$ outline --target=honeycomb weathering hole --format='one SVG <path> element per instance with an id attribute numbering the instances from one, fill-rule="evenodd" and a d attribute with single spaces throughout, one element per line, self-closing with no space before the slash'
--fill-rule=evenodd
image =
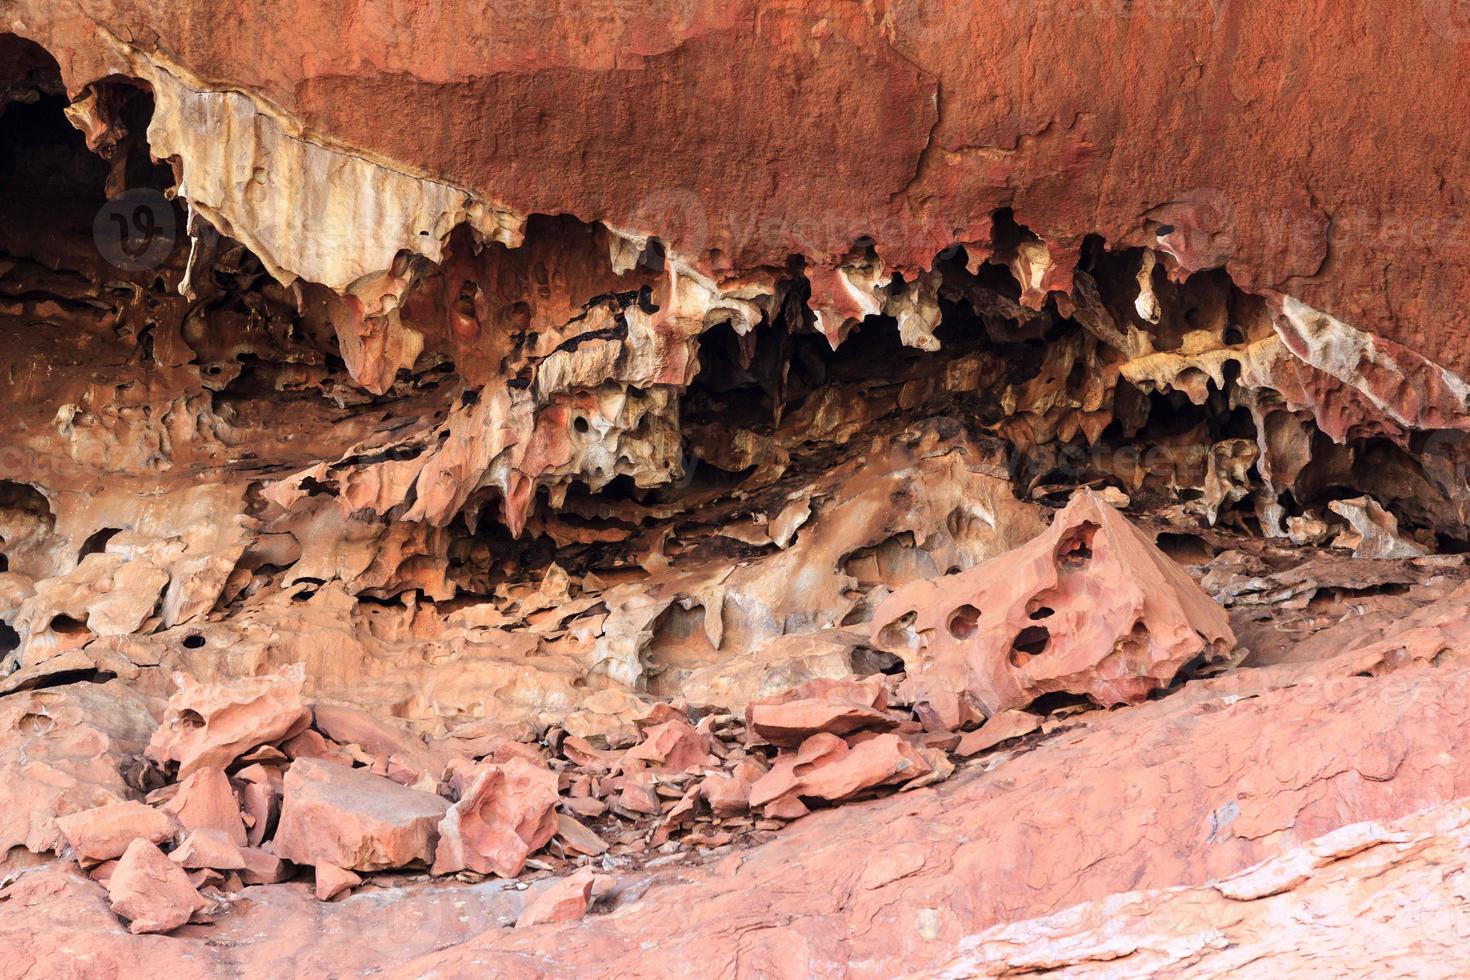
<path id="1" fill-rule="evenodd" d="M 1045 626 L 1028 626 L 1021 630 L 1017 635 L 1012 644 L 1011 662 L 1018 666 L 1033 656 L 1043 653 L 1050 644 L 1050 632 Z"/>
<path id="2" fill-rule="evenodd" d="M 23 734 L 33 735 L 44 734 L 52 730 L 55 726 L 54 720 L 44 712 L 30 712 L 23 715 L 16 724 L 16 729 Z"/>
<path id="3" fill-rule="evenodd" d="M 977 632 L 979 619 L 981 614 L 980 610 L 971 604 L 963 604 L 953 611 L 948 620 L 947 627 L 951 635 L 957 639 L 966 639 L 973 636 Z"/>
<path id="4" fill-rule="evenodd" d="M 57 614 L 49 621 L 49 629 L 53 632 L 65 635 L 81 635 L 88 631 L 85 617 L 80 620 L 65 614 Z"/>
<path id="5" fill-rule="evenodd" d="M 1099 525 L 1092 522 L 1085 522 L 1067 532 L 1057 546 L 1056 559 L 1058 563 L 1069 568 L 1083 568 L 1090 562 L 1093 556 L 1093 541 Z"/>
<path id="6" fill-rule="evenodd" d="M 884 647 L 893 648 L 912 648 L 914 644 L 912 627 L 918 617 L 915 611 L 911 611 L 884 626 L 879 635 L 879 641 Z"/>

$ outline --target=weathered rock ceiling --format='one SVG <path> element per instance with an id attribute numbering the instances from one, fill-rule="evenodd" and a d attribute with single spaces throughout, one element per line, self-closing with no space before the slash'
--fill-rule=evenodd
<path id="1" fill-rule="evenodd" d="M 0 13 L 0 762 L 9 814 L 0 823 L 0 925 L 22 969 L 78 968 L 77 947 L 110 972 L 183 954 L 182 973 L 279 975 L 290 956 L 321 952 L 332 968 L 476 974 L 489 957 L 515 974 L 679 973 L 691 934 L 713 969 L 737 975 L 838 975 L 1240 965 L 1250 950 L 1297 967 L 1307 941 L 1358 948 L 1317 899 L 1401 902 L 1463 835 L 1465 561 L 1470 542 L 1470 362 L 1459 321 L 1470 294 L 1470 240 L 1464 232 L 1470 23 L 1450 0 L 1285 7 L 1226 0 L 528 3 L 524 0 L 222 4 L 4 0 Z M 396 936 L 352 898 L 302 916 L 308 866 L 319 901 L 368 888 L 418 930 Z M 529 893 L 480 881 L 572 872 Z M 326 951 L 302 921 L 359 941 Z M 1300 941 L 1265 926 L 1291 914 Z"/>
<path id="2" fill-rule="evenodd" d="M 152 135 L 156 147 L 201 161 L 191 179 L 200 201 L 263 244 L 261 258 L 330 285 L 386 268 L 394 249 L 443 234 L 458 217 L 510 235 L 503 215 L 564 214 L 664 240 L 671 251 L 707 275 L 729 278 L 784 264 L 791 253 L 830 263 L 866 234 L 890 268 L 916 272 L 949 243 L 987 241 L 991 213 L 1009 206 L 1064 265 L 1089 232 L 1116 244 L 1162 244 L 1191 269 L 1227 262 L 1242 287 L 1281 292 L 1463 371 L 1470 357 L 1453 342 L 1470 260 L 1461 212 L 1470 138 L 1465 131 L 1464 26 L 1449 0 L 1424 0 L 1401 9 L 1370 3 L 1295 7 L 1200 0 L 1154 3 L 713 2 L 674 0 L 647 5 L 496 2 L 272 4 L 226 13 L 211 4 L 11 0 L 4 25 L 55 54 L 71 92 L 116 72 L 149 80 L 163 108 Z M 241 168 L 259 162 L 254 208 L 231 208 L 209 156 Z M 373 206 L 371 223 L 332 223 L 353 213 L 351 202 L 326 204 L 337 193 Z M 316 221 L 313 236 L 286 235 L 293 222 Z M 318 161 L 314 143 L 334 147 L 333 164 Z"/>

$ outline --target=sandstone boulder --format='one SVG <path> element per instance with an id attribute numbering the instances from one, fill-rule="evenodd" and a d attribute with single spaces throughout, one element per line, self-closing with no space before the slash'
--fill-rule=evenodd
<path id="1" fill-rule="evenodd" d="M 129 921 L 128 930 L 134 934 L 166 932 L 185 924 L 195 912 L 207 904 L 189 880 L 187 873 L 146 839 L 135 839 L 128 847 L 111 875 L 107 886 L 109 904 L 113 911 Z"/>
<path id="2" fill-rule="evenodd" d="M 548 768 L 514 758 L 502 763 L 484 765 L 469 783 L 461 799 L 444 815 L 433 865 L 434 874 L 449 873 L 463 869 L 509 877 L 519 874 L 530 854 L 544 846 L 558 830 L 555 809 L 558 799 L 558 779 Z"/>
<path id="3" fill-rule="evenodd" d="M 86 866 L 121 857 L 134 840 L 142 839 L 154 844 L 160 844 L 172 838 L 175 832 L 175 822 L 165 813 L 139 802 L 127 801 L 73 813 L 57 818 L 57 824 L 81 865 Z"/>
<path id="4" fill-rule="evenodd" d="M 375 871 L 426 864 L 434 857 L 438 826 L 450 804 L 436 795 L 406 788 L 382 776 L 318 759 L 301 759 L 294 762 L 285 777 L 282 809 L 272 849 L 279 857 L 299 864 L 314 865 L 324 861 L 344 869 Z"/>
<path id="5" fill-rule="evenodd" d="M 170 698 L 164 720 L 148 744 L 147 757 L 159 762 L 177 762 L 182 777 L 205 765 L 223 769 L 241 755 L 262 744 L 283 740 L 303 731 L 310 722 L 311 714 L 301 695 L 305 672 L 297 665 L 267 675 L 219 683 L 199 683 L 184 673 L 176 676 L 178 691 Z"/>
<path id="6" fill-rule="evenodd" d="M 945 726 L 955 728 L 1053 693 L 1084 695 L 1103 705 L 1139 702 L 1172 681 L 1182 667 L 1196 658 L 1218 661 L 1226 658 L 1236 643 L 1226 613 L 1176 564 L 1115 509 L 1084 488 L 1056 517 L 1050 529 L 1020 548 L 956 574 L 913 582 L 890 595 L 877 609 L 871 630 L 875 644 L 903 658 L 908 673 L 899 695 L 928 707 Z"/>

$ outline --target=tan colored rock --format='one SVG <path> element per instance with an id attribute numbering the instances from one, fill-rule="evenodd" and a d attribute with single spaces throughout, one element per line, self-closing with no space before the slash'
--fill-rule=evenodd
<path id="1" fill-rule="evenodd" d="M 914 702 L 926 702 L 947 727 L 954 727 L 1012 708 L 1022 708 L 1046 693 L 1085 695 L 1102 705 L 1137 702 L 1170 683 L 1184 665 L 1197 657 L 1218 661 L 1229 655 L 1235 641 L 1226 614 L 1197 584 L 1120 513 L 1084 489 L 1057 516 L 1048 531 L 1017 550 L 954 575 L 909 584 L 885 600 L 875 614 L 871 633 L 876 644 L 903 658 L 908 672 L 899 694 Z"/>
<path id="2" fill-rule="evenodd" d="M 57 817 L 57 824 L 80 864 L 86 866 L 121 857 L 133 840 L 140 838 L 154 844 L 161 844 L 175 836 L 175 823 L 167 814 L 141 803 L 127 801 Z"/>
<path id="3" fill-rule="evenodd" d="M 576 921 L 584 915 L 590 903 L 594 882 L 594 872 L 589 868 L 583 868 L 555 882 L 535 896 L 527 905 L 515 924 L 517 928 Z"/>
<path id="4" fill-rule="evenodd" d="M 282 809 L 272 848 L 279 857 L 304 866 L 327 862 L 349 870 L 374 871 L 426 864 L 433 858 L 439 825 L 450 803 L 435 795 L 406 788 L 382 776 L 317 759 L 299 759 L 286 772 Z"/>
<path id="5" fill-rule="evenodd" d="M 108 882 L 108 901 L 113 911 L 129 921 L 128 929 L 133 934 L 167 932 L 184 924 L 206 904 L 180 866 L 171 861 L 153 844 L 143 839 L 134 839 L 120 859 Z"/>
<path id="6" fill-rule="evenodd" d="M 242 882 L 247 885 L 269 884 L 283 881 L 291 876 L 291 865 L 269 851 L 254 847 L 238 848 L 244 864 L 241 873 Z"/>
<path id="7" fill-rule="evenodd" d="M 217 768 L 202 768 L 194 771 L 181 782 L 174 796 L 162 808 L 175 815 L 181 825 L 190 830 L 217 830 L 223 832 L 238 846 L 245 846 L 248 842 L 239 801 L 225 773 Z"/>
<path id="8" fill-rule="evenodd" d="M 840 680 L 815 679 L 777 697 L 752 703 L 746 710 L 747 725 L 757 735 L 774 745 L 795 747 L 814 734 L 825 732 L 840 736 L 867 729 L 888 730 L 897 723 L 887 712 L 887 692 L 881 678 L 856 679 L 845 678 Z"/>
<path id="9" fill-rule="evenodd" d="M 362 882 L 361 876 L 325 861 L 314 865 L 315 880 L 313 892 L 318 901 L 328 901 L 339 894 L 348 891 Z"/>
<path id="10" fill-rule="evenodd" d="M 503 762 L 482 765 L 468 784 L 460 800 L 449 809 L 438 828 L 439 838 L 433 861 L 433 874 L 444 874 L 466 869 L 510 878 L 520 873 L 529 855 L 544 846 L 557 831 L 556 806 L 558 799 L 557 776 L 548 769 L 516 757 Z"/>
<path id="11" fill-rule="evenodd" d="M 646 729 L 643 742 L 623 754 L 623 765 L 643 764 L 661 773 L 676 773 L 708 764 L 711 759 L 706 738 L 700 734 L 683 718 L 674 718 Z"/>
<path id="12" fill-rule="evenodd" d="M 964 757 L 974 755 L 1010 739 L 1029 734 L 1041 727 L 1041 718 L 1031 713 L 1017 710 L 1007 710 L 989 718 L 981 728 L 963 735 L 954 750 L 955 754 Z"/>
<path id="13" fill-rule="evenodd" d="M 303 730 L 310 722 L 310 712 L 302 697 L 304 673 L 300 667 L 288 667 L 271 674 L 229 682 L 201 683 L 182 673 L 175 678 L 179 690 L 170 698 L 165 718 L 148 745 L 148 757 L 160 762 L 178 762 L 181 777 L 204 765 L 222 769 L 258 745 L 282 741 Z"/>
<path id="14" fill-rule="evenodd" d="M 175 849 L 168 854 L 169 859 L 187 870 L 194 870 L 207 868 L 221 871 L 246 869 L 250 866 L 244 855 L 243 850 L 227 832 L 211 828 L 195 830 L 187 834 Z"/>

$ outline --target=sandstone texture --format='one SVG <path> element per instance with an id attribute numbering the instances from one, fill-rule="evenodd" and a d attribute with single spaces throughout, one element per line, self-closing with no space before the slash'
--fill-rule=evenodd
<path id="1" fill-rule="evenodd" d="M 0 935 L 0 976 L 738 977 L 1464 975 L 1464 841 L 1470 817 L 1470 357 L 1460 322 L 1469 303 L 1470 10 L 1456 0 L 1288 5 L 1212 0 L 943 3 L 897 0 L 261 4 L 236 8 L 190 0 L 4 0 L 0 12 Z"/>
<path id="2" fill-rule="evenodd" d="M 282 858 L 302 864 L 329 863 L 341 869 L 372 871 L 429 863 L 438 837 L 437 826 L 449 804 L 436 795 L 401 787 L 385 777 L 332 762 L 309 758 L 296 760 L 286 774 L 280 821 L 274 840 L 274 851 Z"/>
<path id="3" fill-rule="evenodd" d="M 135 839 L 143 839 L 157 845 L 174 837 L 175 823 L 166 814 L 137 802 L 126 801 L 89 810 L 76 812 L 60 818 L 57 823 L 68 845 L 82 864 L 93 864 L 121 857 Z"/>
<path id="4" fill-rule="evenodd" d="M 166 857 L 156 846 L 144 839 L 137 839 L 129 845 L 108 881 L 108 901 L 113 911 L 128 921 L 128 930 L 133 933 L 165 932 L 183 924 L 205 904 L 182 869 Z"/>

